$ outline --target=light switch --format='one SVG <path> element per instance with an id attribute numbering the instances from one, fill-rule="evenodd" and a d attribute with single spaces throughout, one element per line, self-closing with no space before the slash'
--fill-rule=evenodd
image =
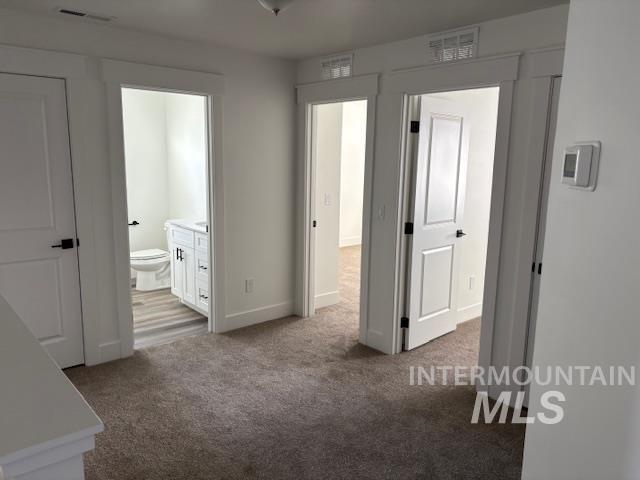
<path id="1" fill-rule="evenodd" d="M 245 292 L 248 293 L 252 293 L 254 289 L 254 283 L 255 279 L 251 278 L 245 280 Z"/>
<path id="2" fill-rule="evenodd" d="M 331 196 L 329 193 L 325 193 L 324 196 L 324 205 L 327 206 L 331 206 L 332 202 L 331 201 Z"/>

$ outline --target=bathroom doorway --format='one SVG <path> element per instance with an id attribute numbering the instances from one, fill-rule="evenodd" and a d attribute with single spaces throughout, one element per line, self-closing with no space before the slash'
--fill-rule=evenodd
<path id="1" fill-rule="evenodd" d="M 122 87 L 123 138 L 125 158 L 131 289 L 134 342 L 134 349 L 167 343 L 183 337 L 207 333 L 209 329 L 209 226 L 207 221 L 208 187 L 208 168 L 207 97 L 201 95 Z"/>

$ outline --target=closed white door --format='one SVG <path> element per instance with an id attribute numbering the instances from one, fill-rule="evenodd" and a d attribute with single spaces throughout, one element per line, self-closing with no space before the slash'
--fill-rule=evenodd
<path id="1" fill-rule="evenodd" d="M 421 102 L 419 141 L 415 177 L 413 211 L 413 233 L 410 243 L 410 259 L 408 285 L 409 324 L 404 348 L 413 349 L 456 328 L 456 302 L 458 254 L 457 247 L 463 239 L 462 226 L 468 157 L 469 132 L 463 107 L 460 103 L 423 95 Z"/>
<path id="2" fill-rule="evenodd" d="M 71 163 L 66 106 L 65 85 L 64 80 L 0 73 L 0 292 L 62 368 L 84 363 L 79 276 Z"/>

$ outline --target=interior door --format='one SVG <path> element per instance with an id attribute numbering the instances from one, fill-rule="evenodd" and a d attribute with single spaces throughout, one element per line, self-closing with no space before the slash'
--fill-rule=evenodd
<path id="1" fill-rule="evenodd" d="M 464 108 L 460 103 L 424 95 L 421 99 L 418 151 L 415 168 L 413 206 L 413 234 L 410 241 L 408 276 L 408 299 L 409 323 L 405 344 L 405 349 L 413 349 L 455 329 L 457 322 L 456 316 L 457 264 L 457 247 L 463 236 L 462 227 L 468 158 L 469 138 L 469 129 L 465 122 Z"/>
<path id="2" fill-rule="evenodd" d="M 539 200 L 536 242 L 533 262 L 530 301 L 529 318 L 527 338 L 525 365 L 531 368 L 534 343 L 542 267 L 548 198 L 551 178 L 551 166 L 553 155 L 561 82 L 561 77 L 553 78 L 547 128 L 545 152 L 545 158 L 542 175 L 540 196 Z"/>
<path id="3" fill-rule="evenodd" d="M 59 79 L 7 74 L 0 75 L 0 292 L 62 368 L 84 363 L 79 276 L 72 177 L 64 81 Z"/>

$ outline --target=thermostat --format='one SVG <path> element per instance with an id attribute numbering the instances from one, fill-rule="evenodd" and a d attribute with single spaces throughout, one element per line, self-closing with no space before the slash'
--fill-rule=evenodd
<path id="1" fill-rule="evenodd" d="M 595 190 L 597 176 L 600 153 L 600 142 L 580 142 L 565 148 L 562 172 L 562 183 L 574 188 L 589 190 Z"/>

